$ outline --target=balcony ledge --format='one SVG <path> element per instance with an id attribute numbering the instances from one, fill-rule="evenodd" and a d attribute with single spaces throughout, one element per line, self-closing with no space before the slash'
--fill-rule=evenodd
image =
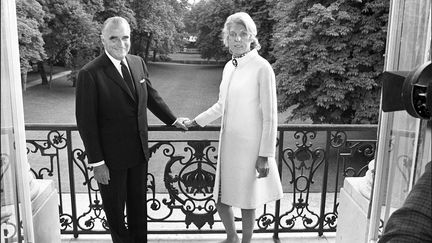
<path id="1" fill-rule="evenodd" d="M 257 243 L 270 243 L 277 242 L 286 243 L 290 242 L 303 243 L 336 243 L 336 232 L 327 232 L 321 237 L 317 236 L 316 233 L 288 233 L 280 234 L 279 241 L 275 241 L 272 237 L 272 234 L 254 234 L 252 242 Z M 223 234 L 161 234 L 157 235 L 153 234 L 148 236 L 148 243 L 196 243 L 200 242 L 213 243 L 218 243 L 225 239 Z M 61 243 L 111 243 L 111 237 L 107 234 L 100 235 L 81 235 L 76 239 L 71 235 L 62 235 L 62 239 Z"/>

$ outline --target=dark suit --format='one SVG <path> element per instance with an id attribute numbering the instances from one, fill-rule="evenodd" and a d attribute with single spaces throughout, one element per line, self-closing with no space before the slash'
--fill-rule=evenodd
<path id="1" fill-rule="evenodd" d="M 432 242 L 432 185 L 431 162 L 429 162 L 423 175 L 419 179 L 406 199 L 402 207 L 395 211 L 390 217 L 386 225 L 383 236 L 379 241 L 379 243 L 421 243 Z"/>
<path id="2" fill-rule="evenodd" d="M 148 140 L 147 107 L 166 124 L 170 125 L 174 123 L 175 117 L 149 81 L 147 68 L 142 58 L 132 55 L 127 55 L 126 59 L 133 78 L 136 90 L 136 95 L 132 94 L 122 77 L 106 54 L 104 53 L 83 67 L 79 72 L 76 91 L 76 113 L 77 125 L 86 150 L 89 164 L 104 160 L 110 172 L 110 185 L 99 184 L 105 212 L 114 242 L 128 243 L 133 242 L 142 243 L 146 233 L 146 184 L 147 162 L 149 157 Z M 123 214 L 126 201 L 128 226 L 130 232 L 125 228 Z M 132 235 L 135 240 L 128 238 Z"/>

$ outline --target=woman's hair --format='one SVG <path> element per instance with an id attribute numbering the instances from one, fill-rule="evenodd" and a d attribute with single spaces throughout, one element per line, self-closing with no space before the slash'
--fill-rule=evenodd
<path id="1" fill-rule="evenodd" d="M 252 48 L 259 50 L 261 46 L 260 45 L 258 40 L 256 36 L 257 34 L 257 30 L 256 25 L 250 15 L 244 12 L 238 12 L 229 16 L 226 21 L 224 25 L 224 27 L 222 31 L 222 39 L 225 46 L 228 47 L 228 43 L 229 31 L 232 25 L 235 24 L 239 24 L 244 26 L 249 34 L 250 34 L 253 41 L 252 42 Z"/>

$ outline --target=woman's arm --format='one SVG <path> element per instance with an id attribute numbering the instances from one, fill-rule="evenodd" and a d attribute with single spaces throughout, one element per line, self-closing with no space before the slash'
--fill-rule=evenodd
<path id="1" fill-rule="evenodd" d="M 263 123 L 260 146 L 259 152 L 259 156 L 266 157 L 274 157 L 275 155 L 276 140 L 277 126 L 277 101 L 276 92 L 275 75 L 273 70 L 270 65 L 271 64 L 266 63 L 266 66 L 260 70 L 259 75 L 259 92 L 260 104 L 262 113 Z"/>
<path id="2" fill-rule="evenodd" d="M 225 76 L 226 70 L 226 68 L 224 68 L 222 79 L 219 89 L 219 94 L 218 101 L 208 109 L 197 116 L 193 119 L 199 126 L 203 127 L 209 124 L 210 123 L 223 115 L 225 99 L 227 90 L 226 89 L 226 85 L 227 85 Z"/>

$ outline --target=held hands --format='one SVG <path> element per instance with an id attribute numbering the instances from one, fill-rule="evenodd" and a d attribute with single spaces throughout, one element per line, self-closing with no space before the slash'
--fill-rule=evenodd
<path id="1" fill-rule="evenodd" d="M 93 169 L 94 173 L 94 177 L 98 183 L 106 185 L 109 184 L 110 177 L 108 167 L 105 165 L 107 164 L 101 164 L 103 165 L 95 166 Z"/>
<path id="2" fill-rule="evenodd" d="M 192 120 L 188 119 L 184 121 L 183 123 L 186 127 L 190 128 L 191 127 L 199 126 L 198 125 L 195 120 Z"/>
<path id="3" fill-rule="evenodd" d="M 256 162 L 256 166 L 255 167 L 258 173 L 257 179 L 258 178 L 262 178 L 267 177 L 268 173 L 269 173 L 269 169 L 268 158 L 266 157 L 259 156 Z"/>
<path id="4" fill-rule="evenodd" d="M 173 125 L 178 128 L 180 128 L 186 131 L 189 129 L 187 128 L 198 126 L 198 125 L 195 120 L 191 120 L 188 118 L 182 117 L 178 117 L 180 118 L 177 118 Z"/>
<path id="5" fill-rule="evenodd" d="M 173 125 L 178 128 L 182 129 L 186 131 L 189 129 L 187 128 L 189 127 L 185 126 L 184 122 L 187 120 L 189 120 L 189 118 L 181 117 L 180 117 L 178 118 L 177 118 Z"/>

